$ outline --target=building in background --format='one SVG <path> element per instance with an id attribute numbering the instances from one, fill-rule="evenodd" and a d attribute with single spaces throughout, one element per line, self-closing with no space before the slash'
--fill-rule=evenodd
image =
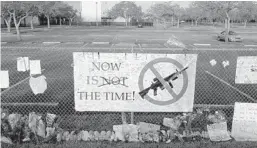
<path id="1" fill-rule="evenodd" d="M 101 22 L 101 14 L 102 16 L 101 9 L 101 2 L 99 1 L 82 1 L 81 8 L 82 6 L 81 10 L 81 14 L 82 20 L 84 22 Z"/>
<path id="2" fill-rule="evenodd" d="M 102 11 L 101 10 L 101 3 L 103 2 L 97 1 L 67 1 L 65 2 L 72 6 L 73 6 L 74 9 L 77 9 L 79 17 L 81 17 L 82 21 L 85 22 L 101 22 Z"/>

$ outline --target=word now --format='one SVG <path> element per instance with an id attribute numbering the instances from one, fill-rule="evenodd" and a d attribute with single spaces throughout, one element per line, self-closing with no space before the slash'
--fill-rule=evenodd
<path id="1" fill-rule="evenodd" d="M 116 71 L 114 70 L 119 71 L 122 63 L 114 63 L 102 62 L 104 63 L 98 62 L 92 62 L 94 69 L 97 69 L 98 71 L 102 71 L 100 70 L 105 71 L 110 71 L 108 70 Z"/>

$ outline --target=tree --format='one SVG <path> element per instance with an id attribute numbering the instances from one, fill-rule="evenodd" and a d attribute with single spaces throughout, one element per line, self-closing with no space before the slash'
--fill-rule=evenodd
<path id="1" fill-rule="evenodd" d="M 239 5 L 238 9 L 240 18 L 243 20 L 244 20 L 244 28 L 246 28 L 246 24 L 248 20 L 249 21 L 256 18 L 255 17 L 257 10 L 256 12 L 257 7 L 255 3 L 251 1 L 243 1 L 245 2 L 240 2 Z"/>
<path id="2" fill-rule="evenodd" d="M 67 12 L 70 6 L 62 2 L 56 2 L 53 7 L 54 8 L 53 11 L 52 16 L 54 17 L 58 17 L 59 19 L 59 23 L 61 27 L 62 24 L 62 18 L 66 16 L 65 15 Z"/>
<path id="3" fill-rule="evenodd" d="M 39 15 L 40 13 L 39 14 L 39 9 L 40 3 L 35 1 L 31 1 L 30 4 L 31 2 L 31 12 L 29 16 L 31 16 L 31 21 L 30 19 L 31 23 L 30 21 L 31 27 L 32 31 L 34 28 L 33 22 L 33 18 Z"/>
<path id="4" fill-rule="evenodd" d="M 32 11 L 32 4 L 29 2 L 13 1 L 8 4 L 8 10 L 7 10 L 10 15 L 12 15 L 16 30 L 17 38 L 17 40 L 21 41 L 20 31 L 20 27 L 19 29 L 21 21 L 25 19 L 25 18 L 29 16 Z"/>
<path id="5" fill-rule="evenodd" d="M 56 10 L 58 5 L 55 4 L 60 2 L 54 1 L 43 1 L 41 2 L 40 3 L 39 11 L 41 14 L 45 14 L 44 15 L 47 19 L 48 28 L 50 28 L 50 18 L 56 15 Z"/>
<path id="6" fill-rule="evenodd" d="M 139 18 L 143 16 L 143 15 L 141 7 L 139 7 L 135 4 L 136 3 L 131 1 L 125 2 L 127 1 L 123 1 L 119 3 L 115 5 L 114 5 L 108 13 L 108 16 L 113 18 L 122 17 L 125 19 L 126 25 L 127 26 L 128 21 L 132 18 Z"/>
<path id="7" fill-rule="evenodd" d="M 199 25 L 198 24 L 199 19 L 203 18 L 204 16 L 203 10 L 196 5 L 192 4 L 191 4 L 189 8 L 187 9 L 187 13 L 192 20 L 190 21 L 192 21 L 192 25 L 193 25 L 193 21 L 195 21 L 195 26 Z"/>
<path id="8" fill-rule="evenodd" d="M 228 33 L 230 29 L 230 12 L 238 7 L 239 2 L 237 1 L 200 1 L 196 2 L 194 2 L 194 6 L 195 5 L 200 8 L 204 10 L 204 12 L 210 12 L 210 10 L 213 11 L 218 15 L 225 19 L 226 36 L 225 41 L 228 42 Z"/>
<path id="9" fill-rule="evenodd" d="M 150 19 L 154 20 L 158 22 L 159 20 L 163 19 L 164 13 L 163 13 L 165 5 L 164 6 L 161 2 L 160 4 L 155 4 L 151 6 L 146 15 L 146 17 L 148 17 Z"/>
<path id="10" fill-rule="evenodd" d="M 177 18 L 177 28 L 179 28 L 180 22 L 181 17 L 185 14 L 185 9 L 181 7 L 178 5 L 174 5 L 172 6 L 174 11 L 172 12 L 174 12 L 174 16 L 178 17 Z"/>
<path id="11" fill-rule="evenodd" d="M 175 14 L 173 6 L 172 7 L 171 2 L 167 2 L 163 3 L 158 3 L 151 6 L 146 15 L 148 18 L 152 18 L 151 19 L 156 21 L 158 25 L 159 21 L 163 21 L 164 25 L 165 26 L 166 26 L 166 22 L 170 20 L 171 18 L 172 25 L 173 27 L 173 22 Z"/>
<path id="12" fill-rule="evenodd" d="M 230 12 L 231 23 L 231 27 L 234 21 L 235 23 L 236 19 L 237 21 L 242 19 L 240 17 L 240 12 L 238 8 L 235 9 Z"/>
<path id="13" fill-rule="evenodd" d="M 141 6 L 138 6 L 136 10 L 135 8 L 135 12 L 132 16 L 132 18 L 136 19 L 137 21 L 141 19 L 142 19 L 143 15 L 144 17 L 144 12 L 143 14 Z"/>
<path id="14" fill-rule="evenodd" d="M 6 1 L 2 1 L 4 2 L 1 2 L 1 19 L 2 17 L 5 22 L 7 27 L 7 31 L 10 32 L 11 32 L 11 25 L 12 17 L 12 13 L 9 13 L 9 8 L 11 5 L 11 3 Z"/>
<path id="15" fill-rule="evenodd" d="M 77 11 L 75 8 L 74 10 L 72 6 L 67 6 L 66 9 L 66 13 L 65 11 L 64 16 L 68 18 L 69 20 L 69 26 L 73 25 L 72 24 L 73 19 L 77 16 Z"/>

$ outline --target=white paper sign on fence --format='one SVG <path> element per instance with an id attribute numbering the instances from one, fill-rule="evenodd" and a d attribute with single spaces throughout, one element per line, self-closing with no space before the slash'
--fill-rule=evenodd
<path id="1" fill-rule="evenodd" d="M 169 127 L 173 127 L 174 125 L 174 120 L 171 118 L 164 118 L 163 121 L 163 125 Z"/>
<path id="2" fill-rule="evenodd" d="M 236 75 L 235 79 L 235 83 L 242 84 L 257 84 L 257 56 L 244 56 L 242 57 L 238 57 L 237 62 Z"/>
<path id="3" fill-rule="evenodd" d="M 41 73 L 41 69 L 40 60 L 30 60 L 30 75 L 42 74 Z"/>
<path id="4" fill-rule="evenodd" d="M 27 57 L 21 57 L 17 58 L 17 71 L 25 72 L 25 71 L 29 70 L 29 58 Z"/>
<path id="5" fill-rule="evenodd" d="M 9 86 L 9 72 L 7 71 L 0 71 L 0 81 L 1 79 L 0 84 L 0 88 L 8 88 Z"/>
<path id="6" fill-rule="evenodd" d="M 192 111 L 193 107 L 195 80 L 197 54 L 189 54 L 185 56 L 184 54 L 140 54 L 108 53 L 100 53 L 100 57 L 96 53 L 76 52 L 73 53 L 74 65 L 74 85 L 75 107 L 76 111 L 126 111 L 149 112 L 188 112 Z M 179 74 L 176 80 L 174 76 L 170 81 L 164 79 L 182 68 L 190 62 L 189 68 Z M 156 78 L 161 81 L 159 83 L 155 81 L 157 85 L 153 86 L 154 78 Z M 154 86 L 162 86 L 157 88 L 157 92 L 154 96 Z M 167 82 L 171 82 L 172 86 Z"/>
<path id="7" fill-rule="evenodd" d="M 236 102 L 235 104 L 233 120 L 232 127 L 232 137 L 234 137 L 236 141 L 257 141 L 257 103 L 240 103 Z"/>
<path id="8" fill-rule="evenodd" d="M 40 76 L 35 78 L 34 77 L 30 77 L 29 82 L 30 87 L 32 90 L 32 91 L 35 95 L 44 93 L 47 88 L 47 86 L 46 77 L 43 75 Z"/>
<path id="9" fill-rule="evenodd" d="M 123 131 L 123 125 L 113 125 L 113 130 L 115 133 L 115 137 L 116 135 L 117 140 L 125 141 L 125 137 Z"/>
<path id="10" fill-rule="evenodd" d="M 163 121 L 163 125 L 168 127 L 174 130 L 176 130 L 180 127 L 181 123 L 180 119 L 172 118 L 164 118 Z"/>
<path id="11" fill-rule="evenodd" d="M 160 125 L 149 123 L 144 122 L 140 122 L 139 125 L 139 129 L 140 133 L 141 133 L 156 132 L 160 130 Z"/>
<path id="12" fill-rule="evenodd" d="M 209 125 L 207 125 L 207 128 L 209 136 L 211 141 L 227 141 L 231 139 L 231 138 L 227 130 L 227 123 L 225 122 L 221 122 L 223 123 L 216 123 Z"/>

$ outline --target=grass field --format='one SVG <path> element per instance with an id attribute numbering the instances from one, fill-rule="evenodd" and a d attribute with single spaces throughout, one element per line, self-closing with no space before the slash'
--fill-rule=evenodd
<path id="1" fill-rule="evenodd" d="M 121 43 L 140 43 L 144 44 L 148 43 L 155 44 L 163 44 L 171 35 L 175 35 L 179 39 L 190 47 L 192 47 L 194 43 L 205 44 L 210 44 L 214 47 L 223 46 L 227 45 L 223 42 L 216 42 L 216 35 L 222 31 L 222 28 L 204 27 L 196 27 L 178 28 L 174 28 L 166 30 L 159 30 L 152 28 L 127 28 L 103 27 L 99 28 L 93 27 L 84 27 L 60 28 L 56 27 L 51 29 L 39 28 L 32 31 L 26 28 L 22 29 L 21 30 L 23 37 L 24 42 L 45 42 L 49 41 L 54 42 L 54 41 L 67 42 L 83 42 L 88 43 L 93 42 L 110 42 L 114 44 Z M 245 40 L 241 43 L 233 43 L 232 45 L 256 44 L 257 31 L 254 31 L 254 28 L 248 28 L 244 29 L 240 28 L 235 28 L 231 30 L 233 30 L 240 34 Z M 3 42 L 11 42 L 16 41 L 15 34 L 11 35 L 7 34 L 2 34 L 1 38 Z"/>
<path id="2" fill-rule="evenodd" d="M 151 28 L 145 28 L 141 29 L 135 28 L 114 28 L 76 27 L 74 28 L 54 28 L 49 30 L 41 28 L 35 31 L 26 30 L 22 30 L 23 42 L 16 42 L 16 35 L 9 35 L 2 33 L 1 38 L 2 42 L 15 42 L 2 44 L 1 53 L 1 70 L 9 70 L 10 80 L 10 86 L 11 86 L 29 77 L 29 72 L 17 72 L 16 63 L 17 58 L 23 56 L 27 56 L 32 60 L 41 60 L 41 68 L 45 70 L 41 73 L 46 76 L 48 87 L 44 94 L 34 95 L 31 90 L 27 80 L 6 92 L 1 94 L 1 98 L 2 103 L 40 103 L 50 102 L 59 103 L 57 107 L 18 106 L 8 107 L 13 111 L 18 111 L 26 114 L 32 110 L 42 112 L 49 111 L 58 114 L 65 115 L 65 121 L 62 125 L 63 128 L 72 129 L 80 127 L 93 130 L 110 130 L 113 124 L 121 124 L 120 114 L 115 112 L 107 113 L 100 112 L 80 113 L 75 112 L 74 107 L 73 66 L 72 68 L 73 58 L 72 54 L 74 51 L 97 52 L 131 52 L 132 48 L 137 52 L 150 53 L 188 54 L 193 53 L 198 54 L 197 68 L 195 88 L 195 104 L 214 104 L 233 105 L 235 101 L 246 102 L 251 102 L 248 99 L 226 85 L 208 75 L 205 71 L 209 71 L 232 85 L 252 97 L 257 99 L 257 85 L 241 85 L 235 84 L 235 79 L 236 61 L 238 56 L 257 56 L 257 47 L 245 47 L 245 45 L 257 45 L 257 31 L 255 32 L 251 29 L 235 29 L 245 40 L 241 43 L 227 43 L 215 41 L 215 36 L 223 29 L 210 27 L 206 28 L 188 28 L 164 30 L 158 30 Z M 135 122 L 141 121 L 161 124 L 163 117 L 172 116 L 172 113 L 135 113 Z M 170 47 L 167 48 L 164 44 L 173 34 L 190 48 L 186 51 L 176 48 Z M 212 58 L 219 62 L 227 60 L 231 63 L 225 70 L 221 64 L 212 67 L 209 62 Z M 47 145 L 46 147 L 83 147 L 86 145 L 74 144 L 77 146 L 69 145 Z M 212 147 L 226 147 L 224 143 L 217 143 Z M 145 145 L 129 144 L 129 147 L 145 147 Z M 226 113 L 231 117 L 233 113 L 233 109 L 229 108 Z M 210 44 L 210 46 L 196 46 L 193 44 Z M 236 143 L 232 143 L 233 147 L 238 147 L 242 144 Z M 41 42 L 61 42 L 60 44 L 48 43 L 46 44 Z M 202 147 L 203 145 L 195 143 L 195 147 Z M 128 147 L 122 144 L 114 146 L 123 147 Z M 157 144 L 151 144 L 151 147 L 157 147 Z M 102 42 L 109 42 L 106 44 L 98 44 Z M 162 145 L 166 148 L 170 145 Z M 207 144 L 203 147 L 209 147 Z M 85 146 L 90 147 L 90 144 Z M 100 145 L 98 147 L 105 147 Z"/>
<path id="3" fill-rule="evenodd" d="M 61 144 L 46 144 L 38 145 L 30 144 L 26 144 L 18 146 L 14 146 L 2 145 L 2 148 L 14 148 L 18 147 L 23 148 L 70 148 L 92 148 L 90 147 L 99 148 L 255 148 L 257 147 L 257 143 L 255 142 L 237 142 L 233 141 L 229 142 L 206 142 L 201 141 L 201 142 L 180 143 L 172 143 L 168 144 L 162 143 L 124 143 L 120 142 L 116 143 L 116 142 L 111 143 L 107 142 L 65 142 Z"/>

